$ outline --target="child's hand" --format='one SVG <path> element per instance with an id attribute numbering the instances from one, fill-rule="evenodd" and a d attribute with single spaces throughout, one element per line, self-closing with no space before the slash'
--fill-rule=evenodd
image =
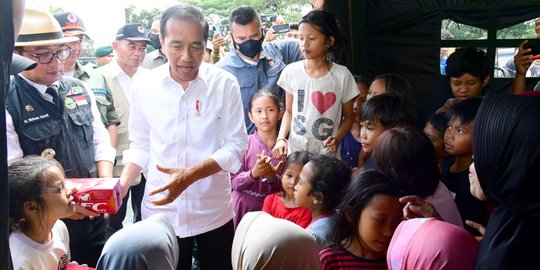
<path id="1" fill-rule="evenodd" d="M 277 159 L 286 160 L 287 156 L 287 141 L 284 139 L 278 139 L 272 151 L 272 153 L 273 157 Z"/>
<path id="2" fill-rule="evenodd" d="M 281 170 L 285 163 L 282 161 L 281 161 L 275 166 L 270 165 L 269 171 L 265 174 L 265 177 L 268 179 L 274 179 L 275 175 L 277 175 Z"/>
<path id="3" fill-rule="evenodd" d="M 79 204 L 75 203 L 75 213 L 68 217 L 67 218 L 75 220 L 80 220 L 86 217 L 87 217 L 91 220 L 92 220 L 96 217 L 101 215 L 100 214 L 87 209 Z M 69 189 L 71 194 L 75 193 L 79 190 L 78 189 L 76 185 L 72 185 L 68 182 L 65 182 L 66 188 Z"/>
<path id="4" fill-rule="evenodd" d="M 438 219 L 443 220 L 435 208 L 432 204 L 417 196 L 405 196 L 400 198 L 399 201 L 406 204 L 403 210 L 404 219 L 410 219 L 420 217 L 426 218 L 433 217 Z"/>
<path id="5" fill-rule="evenodd" d="M 479 241 L 481 241 L 483 239 L 483 235 L 485 234 L 486 229 L 483 225 L 470 220 L 466 220 L 465 223 L 469 226 L 473 228 L 479 232 L 482 236 L 480 236 L 474 237 Z"/>
<path id="6" fill-rule="evenodd" d="M 330 152 L 335 153 L 337 152 L 337 147 L 339 146 L 339 142 L 337 138 L 333 136 L 329 136 L 325 141 L 324 139 L 323 144 Z"/>
<path id="7" fill-rule="evenodd" d="M 80 220 L 86 218 L 84 217 L 88 217 L 91 221 L 92 220 L 96 217 L 100 216 L 100 214 L 87 209 L 84 207 L 78 204 L 75 204 L 75 213 L 68 217 L 67 218 L 75 220 Z"/>
<path id="8" fill-rule="evenodd" d="M 257 161 L 253 168 L 251 170 L 251 178 L 256 179 L 262 176 L 268 175 L 272 168 L 271 162 L 272 158 L 267 156 L 264 150 L 259 154 L 257 154 Z"/>

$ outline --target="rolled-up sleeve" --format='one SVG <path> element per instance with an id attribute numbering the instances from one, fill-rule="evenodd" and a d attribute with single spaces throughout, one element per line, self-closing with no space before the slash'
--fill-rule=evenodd
<path id="1" fill-rule="evenodd" d="M 235 173 L 241 168 L 241 161 L 248 144 L 246 131 L 244 121 L 244 115 L 240 92 L 240 88 L 236 80 L 232 80 L 225 101 L 227 105 L 226 110 L 229 113 L 222 117 L 227 117 L 226 122 L 226 127 L 223 133 L 223 146 L 211 155 L 211 158 L 214 159 L 223 170 L 231 173 Z"/>

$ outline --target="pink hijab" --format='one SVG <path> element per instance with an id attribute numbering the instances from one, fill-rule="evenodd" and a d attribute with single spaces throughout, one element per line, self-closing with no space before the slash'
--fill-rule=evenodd
<path id="1" fill-rule="evenodd" d="M 464 229 L 455 225 L 446 222 L 431 218 L 418 218 L 402 222 L 395 231 L 389 246 L 387 254 L 388 269 L 432 269 L 465 270 L 474 268 L 475 261 L 479 246 L 479 242 L 468 232 Z"/>

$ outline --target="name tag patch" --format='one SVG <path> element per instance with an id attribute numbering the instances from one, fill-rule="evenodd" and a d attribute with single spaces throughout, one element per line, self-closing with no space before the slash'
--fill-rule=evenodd
<path id="1" fill-rule="evenodd" d="M 38 116 L 33 117 L 29 117 L 25 119 L 23 119 L 23 123 L 26 124 L 31 123 L 35 121 L 45 119 L 50 117 L 48 113 L 43 114 Z"/>

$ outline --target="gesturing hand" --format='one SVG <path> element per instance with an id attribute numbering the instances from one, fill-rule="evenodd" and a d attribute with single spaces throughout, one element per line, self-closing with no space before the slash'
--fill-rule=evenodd
<path id="1" fill-rule="evenodd" d="M 257 177 L 263 176 L 268 179 L 273 179 L 276 174 L 280 171 L 284 163 L 281 161 L 275 166 L 272 165 L 272 157 L 266 155 L 266 154 L 265 150 L 262 150 L 260 154 L 257 154 L 257 161 L 253 169 L 252 170 L 252 176 L 255 178 L 259 178 Z"/>
<path id="2" fill-rule="evenodd" d="M 156 165 L 157 169 L 162 172 L 171 175 L 171 181 L 164 185 L 150 192 L 149 195 L 154 195 L 162 192 L 168 190 L 166 196 L 159 199 L 153 200 L 152 203 L 156 205 L 164 205 L 172 202 L 186 189 L 195 181 L 192 171 L 188 168 L 177 168 L 161 167 L 160 165 Z"/>
<path id="3" fill-rule="evenodd" d="M 432 217 L 442 220 L 439 214 L 433 205 L 420 197 L 416 196 L 405 196 L 398 199 L 402 203 L 407 203 L 403 209 L 404 219 L 409 219 L 414 218 L 421 217 L 425 218 Z"/>

